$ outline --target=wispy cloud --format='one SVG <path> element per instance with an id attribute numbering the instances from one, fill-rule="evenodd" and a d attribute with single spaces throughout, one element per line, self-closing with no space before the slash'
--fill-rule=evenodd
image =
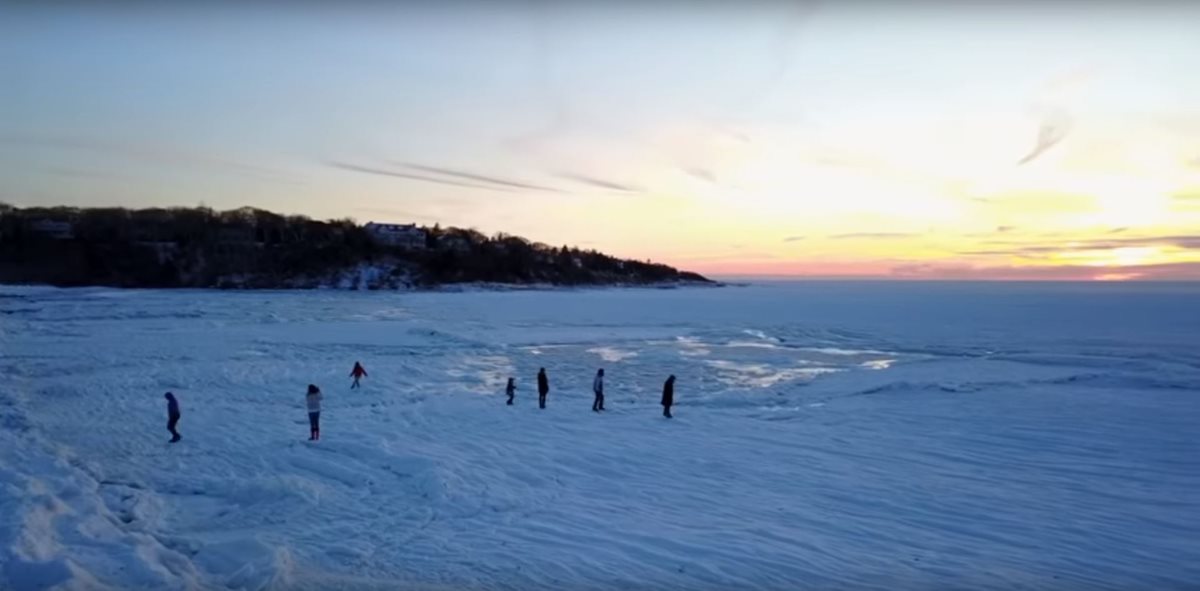
<path id="1" fill-rule="evenodd" d="M 689 264 L 699 264 L 732 261 L 744 262 L 745 261 L 758 261 L 760 262 L 780 260 L 782 257 L 774 253 L 767 252 L 747 251 L 738 249 L 733 252 L 723 253 L 716 253 L 703 255 L 684 257 L 682 260 Z"/>
<path id="2" fill-rule="evenodd" d="M 1071 250 L 1070 248 L 1043 246 L 1030 246 L 1028 247 L 1002 248 L 989 248 L 959 251 L 955 254 L 966 256 L 1029 256 L 1040 255 Z"/>
<path id="3" fill-rule="evenodd" d="M 797 235 L 795 236 L 790 236 L 783 239 L 783 242 L 788 243 L 801 241 L 806 239 L 808 237 L 804 236 Z"/>
<path id="4" fill-rule="evenodd" d="M 1110 250 L 1120 248 L 1145 247 L 1162 247 L 1167 246 L 1187 250 L 1200 250 L 1200 235 L 1166 235 L 1158 236 L 1096 240 L 1068 241 L 1044 244 L 1023 245 L 1019 244 L 1003 243 L 995 248 L 989 248 L 959 252 L 960 255 L 983 256 L 1034 256 L 1064 252 Z"/>
<path id="5" fill-rule="evenodd" d="M 258 179 L 299 185 L 301 180 L 292 173 L 181 147 L 155 143 L 98 141 L 86 138 L 3 135 L 0 139 L 0 143 L 24 147 L 37 147 L 94 152 L 106 155 L 117 155 L 128 159 L 184 167 L 201 167 Z"/>
<path id="6" fill-rule="evenodd" d="M 1191 250 L 1200 249 L 1200 235 L 1165 235 L 1159 236 L 1127 238 L 1085 242 L 1088 247 L 1100 249 L 1109 248 L 1151 246 L 1173 246 L 1178 248 Z"/>
<path id="7" fill-rule="evenodd" d="M 1045 266 L 977 266 L 943 263 L 922 263 L 895 264 L 890 270 L 889 276 L 900 279 L 967 280 L 1080 280 L 1084 281 L 1101 280 L 1189 280 L 1200 279 L 1200 262 L 1189 262 L 1123 266 L 1114 268 L 1077 265 Z"/>
<path id="8" fill-rule="evenodd" d="M 682 168 L 683 172 L 695 178 L 713 184 L 717 184 L 718 180 L 714 172 L 705 168 L 691 167 L 689 168 Z"/>
<path id="9" fill-rule="evenodd" d="M 808 159 L 812 162 L 823 166 L 852 169 L 862 169 L 895 176 L 903 176 L 905 171 L 900 171 L 877 158 L 847 150 L 825 146 L 814 146 Z"/>
<path id="10" fill-rule="evenodd" d="M 801 30 L 819 7 L 819 1 L 785 3 L 780 6 L 788 12 L 771 16 L 774 23 L 778 28 L 767 41 L 764 47 L 766 53 L 761 60 L 769 69 L 766 77 L 756 84 L 747 85 L 742 92 L 730 106 L 727 111 L 740 114 L 750 112 L 773 95 L 792 69 L 795 58 Z"/>
<path id="11" fill-rule="evenodd" d="M 43 171 L 47 174 L 65 178 L 73 178 L 89 180 L 124 180 L 129 178 L 129 177 L 108 172 L 62 167 L 57 167 L 53 168 L 48 168 Z"/>
<path id="12" fill-rule="evenodd" d="M 442 176 L 473 181 L 511 188 L 553 192 L 560 192 L 559 189 L 526 182 L 461 170 L 404 162 L 397 163 L 411 169 Z"/>
<path id="13" fill-rule="evenodd" d="M 955 270 L 965 269 L 968 267 L 962 266 L 940 265 L 932 263 L 902 263 L 894 266 L 889 270 L 889 275 L 900 277 L 915 277 L 928 276 L 941 270 L 944 271 L 948 269 Z"/>
<path id="14" fill-rule="evenodd" d="M 559 136 L 565 135 L 571 128 L 571 110 L 568 98 L 557 82 L 555 74 L 555 59 L 561 52 L 554 46 L 552 33 L 558 30 L 552 23 L 550 5 L 534 2 L 527 5 L 531 12 L 531 29 L 527 37 L 531 42 L 531 90 L 536 93 L 547 116 L 544 124 L 520 134 L 501 141 L 501 145 L 514 150 L 524 151 L 535 149 Z"/>
<path id="15" fill-rule="evenodd" d="M 1035 144 L 1031 152 L 1017 162 L 1017 165 L 1023 165 L 1032 161 L 1066 138 L 1071 126 L 1071 120 L 1065 111 L 1058 109 L 1052 109 L 1045 114 L 1039 128 Z"/>
<path id="16" fill-rule="evenodd" d="M 576 173 L 555 173 L 555 176 L 599 188 L 628 193 L 642 192 L 640 188 L 615 181 L 607 180 Z"/>
<path id="17" fill-rule="evenodd" d="M 371 167 L 335 161 L 328 161 L 327 165 L 335 168 L 369 174 L 378 175 L 445 185 L 494 191 L 509 192 L 508 190 L 500 187 L 469 183 L 452 180 Z"/>
<path id="18" fill-rule="evenodd" d="M 982 238 L 993 237 L 997 234 L 1008 234 L 1017 230 L 1017 226 L 1001 225 L 996 227 L 991 231 L 977 232 L 962 234 L 966 237 L 977 238 Z"/>
<path id="19" fill-rule="evenodd" d="M 920 236 L 922 234 L 916 233 L 892 232 L 861 232 L 859 233 L 850 233 L 830 235 L 828 238 L 833 239 L 882 239 L 905 238 Z"/>

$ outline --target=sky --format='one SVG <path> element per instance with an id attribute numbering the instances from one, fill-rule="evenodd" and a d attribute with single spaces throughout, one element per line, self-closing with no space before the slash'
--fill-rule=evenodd
<path id="1" fill-rule="evenodd" d="M 0 200 L 14 205 L 254 207 L 326 218 L 468 227 L 665 263 L 716 276 L 872 277 L 914 279 L 1200 280 L 1200 2 L 941 2 L 937 1 L 611 2 L 531 1 L 481 3 L 0 3 Z"/>

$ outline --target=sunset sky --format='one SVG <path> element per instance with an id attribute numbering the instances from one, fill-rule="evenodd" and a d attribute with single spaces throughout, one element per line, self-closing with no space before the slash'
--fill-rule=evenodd
<path id="1" fill-rule="evenodd" d="M 380 3 L 213 5 L 180 9 L 179 3 L 3 4 L 0 13 L 0 200 L 15 205 L 250 206 L 317 217 L 462 226 L 667 263 L 714 275 L 1016 279 L 1200 279 L 1200 2 L 991 2 L 956 8 L 949 2 L 608 3 L 529 1 L 390 6 Z"/>

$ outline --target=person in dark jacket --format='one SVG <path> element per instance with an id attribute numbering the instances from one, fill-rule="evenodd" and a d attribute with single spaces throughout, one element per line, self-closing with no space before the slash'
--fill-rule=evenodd
<path id="1" fill-rule="evenodd" d="M 602 368 L 598 370 L 593 383 L 594 401 L 592 409 L 595 412 L 599 412 L 604 410 L 604 369 Z"/>
<path id="2" fill-rule="evenodd" d="M 172 435 L 171 443 L 180 441 L 181 437 L 176 428 L 178 422 L 181 416 L 179 404 L 176 398 L 172 392 L 168 392 L 164 395 L 168 404 L 168 422 L 167 426 L 169 431 Z"/>
<path id="3" fill-rule="evenodd" d="M 676 377 L 674 375 L 670 375 L 664 384 L 661 403 L 663 407 L 663 416 L 667 418 L 672 418 L 670 410 L 674 400 L 674 385 Z"/>
<path id="4" fill-rule="evenodd" d="M 546 398 L 550 389 L 549 386 L 545 368 L 540 368 L 537 379 L 539 398 L 539 408 L 544 409 L 546 406 Z"/>
<path id="5" fill-rule="evenodd" d="M 353 378 L 353 383 L 350 389 L 360 388 L 360 378 L 367 377 L 368 374 L 360 363 L 357 360 L 349 376 Z"/>
<path id="6" fill-rule="evenodd" d="M 507 382 L 506 389 L 507 400 L 506 405 L 513 405 L 514 401 L 515 393 L 515 383 L 514 378 L 509 377 Z"/>

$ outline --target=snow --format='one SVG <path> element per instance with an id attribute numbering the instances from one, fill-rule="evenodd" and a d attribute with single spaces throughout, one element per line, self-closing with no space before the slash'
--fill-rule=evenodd
<path id="1" fill-rule="evenodd" d="M 1183 589 L 1200 582 L 1200 315 L 1194 312 L 1200 285 L 813 283 L 715 289 L 470 292 L 465 293 L 128 291 L 0 287 L 0 589 L 779 589 L 784 588 Z M 323 388 L 322 441 L 309 444 L 303 392 L 310 381 Z M 182 443 L 167 444 L 165 390 L 180 397 Z M 662 419 L 658 400 L 667 374 L 677 374 L 675 420 Z M 606 414 L 590 413 L 592 376 L 606 368 Z M 552 387 L 547 410 L 536 409 L 534 374 L 546 366 Z M 371 372 L 360 390 L 349 390 L 348 372 L 357 359 Z M 517 405 L 503 405 L 506 377 L 517 377 Z"/>

